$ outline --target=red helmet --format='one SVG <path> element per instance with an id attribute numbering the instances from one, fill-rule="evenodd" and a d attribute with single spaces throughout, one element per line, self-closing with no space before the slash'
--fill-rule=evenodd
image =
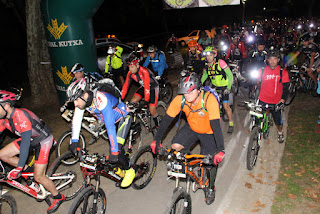
<path id="1" fill-rule="evenodd" d="M 14 93 L 3 90 L 0 90 L 0 103 L 8 102 L 14 104 L 14 103 L 16 100 L 16 94 L 14 94 Z"/>
<path id="2" fill-rule="evenodd" d="M 188 43 L 188 47 L 196 47 L 197 45 L 197 41 L 193 39 L 191 39 Z"/>

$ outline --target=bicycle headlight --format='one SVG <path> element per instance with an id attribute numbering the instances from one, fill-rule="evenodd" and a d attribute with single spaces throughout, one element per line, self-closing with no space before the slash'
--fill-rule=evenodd
<path id="1" fill-rule="evenodd" d="M 223 45 L 222 48 L 223 51 L 225 51 L 229 48 L 228 47 L 227 45 Z"/>
<path id="2" fill-rule="evenodd" d="M 254 38 L 251 34 L 250 37 L 249 35 L 247 39 L 248 43 L 252 43 L 254 40 Z"/>
<path id="3" fill-rule="evenodd" d="M 250 71 L 250 77 L 253 79 L 257 79 L 259 75 L 259 71 L 257 69 L 253 69 L 255 70 Z"/>

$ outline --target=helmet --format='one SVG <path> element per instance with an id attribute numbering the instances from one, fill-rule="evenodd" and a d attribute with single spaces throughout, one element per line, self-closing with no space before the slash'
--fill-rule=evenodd
<path id="1" fill-rule="evenodd" d="M 234 34 L 232 37 L 232 39 L 240 39 L 240 38 L 239 34 Z"/>
<path id="2" fill-rule="evenodd" d="M 75 63 L 71 69 L 71 72 L 74 73 L 84 71 L 84 69 L 83 65 L 79 63 Z"/>
<path id="3" fill-rule="evenodd" d="M 196 47 L 197 45 L 197 41 L 193 39 L 191 39 L 188 43 L 188 47 Z"/>
<path id="4" fill-rule="evenodd" d="M 199 75 L 195 73 L 191 73 L 190 75 L 184 76 L 180 78 L 177 91 L 177 94 L 184 94 L 189 93 L 195 89 L 199 89 L 200 87 L 200 79 Z"/>
<path id="5" fill-rule="evenodd" d="M 217 53 L 217 49 L 213 46 L 207 46 L 205 50 L 204 49 L 204 53 L 209 53 L 207 52 L 212 53 Z"/>
<path id="6" fill-rule="evenodd" d="M 74 101 L 83 95 L 83 94 L 86 90 L 87 86 L 86 80 L 84 78 L 80 78 L 82 79 L 77 80 L 69 85 L 68 90 L 67 88 L 67 93 L 68 101 L 74 102 L 72 101 Z"/>
<path id="7" fill-rule="evenodd" d="M 152 53 L 157 51 L 157 47 L 153 45 L 152 45 L 148 47 L 147 50 L 148 53 Z"/>
<path id="8" fill-rule="evenodd" d="M 107 54 L 111 55 L 115 53 L 115 48 L 111 46 L 110 45 L 107 51 Z"/>
<path id="9" fill-rule="evenodd" d="M 309 34 L 305 34 L 307 35 L 302 36 L 301 40 L 303 41 L 307 41 L 311 40 L 311 38 Z"/>
<path id="10" fill-rule="evenodd" d="M 0 90 L 0 103 L 3 103 L 8 102 L 12 104 L 13 105 L 15 103 L 16 99 L 16 94 L 14 94 L 14 93 L 3 90 Z"/>
<path id="11" fill-rule="evenodd" d="M 134 65 L 138 64 L 140 61 L 139 59 L 133 51 L 132 54 L 131 52 L 126 60 L 127 66 Z"/>
<path id="12" fill-rule="evenodd" d="M 257 46 L 260 45 L 265 45 L 265 41 L 263 39 L 259 39 L 257 42 Z"/>
<path id="13" fill-rule="evenodd" d="M 271 49 L 267 52 L 267 58 L 271 57 L 275 57 L 280 58 L 280 54 L 279 50 Z"/>

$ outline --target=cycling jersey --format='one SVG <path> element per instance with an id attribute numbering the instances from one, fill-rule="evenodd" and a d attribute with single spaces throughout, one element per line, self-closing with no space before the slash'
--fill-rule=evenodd
<path id="1" fill-rule="evenodd" d="M 40 143 L 51 135 L 49 128 L 32 112 L 26 109 L 22 109 L 14 108 L 10 118 L 0 119 L 0 134 L 6 129 L 10 130 L 13 133 L 21 137 L 17 140 L 21 140 L 21 146 L 19 159 L 18 166 L 20 167 L 24 167 L 26 161 L 29 153 L 29 148 L 33 149 L 39 147 Z"/>
<path id="2" fill-rule="evenodd" d="M 245 47 L 244 43 L 241 41 L 240 41 L 236 44 L 232 42 L 229 46 L 229 48 L 225 59 L 227 59 L 231 58 L 233 60 L 240 60 L 246 58 Z"/>
<path id="3" fill-rule="evenodd" d="M 201 83 L 204 83 L 207 78 L 209 77 L 212 83 L 215 87 L 222 87 L 227 86 L 228 89 L 231 89 L 232 84 L 233 80 L 233 75 L 230 69 L 225 61 L 221 59 L 220 59 L 216 62 L 210 63 L 206 63 L 206 65 L 203 71 L 203 74 L 201 78 Z"/>
<path id="4" fill-rule="evenodd" d="M 195 106 L 191 106 L 191 103 L 185 101 L 182 111 L 185 113 L 188 123 L 193 131 L 197 133 L 206 134 L 212 134 L 213 132 L 210 124 L 210 120 L 220 119 L 220 114 L 219 105 L 216 98 L 210 93 L 206 93 L 204 100 L 206 100 L 206 107 L 207 111 L 203 108 L 201 100 Z M 181 107 L 182 95 L 177 95 L 172 101 L 169 106 L 167 112 L 168 115 L 173 118 L 177 116 L 181 112 Z M 204 91 L 201 91 L 200 97 L 204 96 L 203 95 Z"/>
<path id="5" fill-rule="evenodd" d="M 115 124 L 116 122 L 120 121 L 120 119 L 128 114 L 127 107 L 123 102 L 119 102 L 119 99 L 106 92 L 97 91 L 93 98 L 93 102 L 91 106 L 86 109 L 93 114 L 103 123 L 104 123 L 108 133 L 108 136 L 111 148 L 111 153 L 118 153 L 119 149 L 118 147 L 116 127 Z M 79 142 L 79 136 L 81 128 L 82 118 L 85 111 L 78 108 L 76 108 L 74 114 L 72 125 L 72 142 Z"/>
<path id="6" fill-rule="evenodd" d="M 112 56 L 108 55 L 106 59 L 105 72 L 106 73 L 108 73 L 109 69 L 109 65 L 111 64 L 111 66 L 113 69 L 117 69 L 121 68 L 123 63 L 121 57 L 122 51 L 123 53 L 123 48 L 119 46 L 115 47 L 116 51 Z"/>
<path id="7" fill-rule="evenodd" d="M 260 100 L 266 103 L 273 104 L 278 104 L 281 99 L 283 91 L 283 83 L 285 83 L 289 82 L 289 77 L 288 72 L 284 69 L 283 68 L 282 75 L 282 80 L 280 84 L 280 69 L 281 67 L 279 66 L 273 70 L 269 67 L 271 66 L 266 66 L 264 69 L 262 78 L 258 77 L 259 79 L 261 78 L 261 84 L 260 89 L 259 100 Z M 262 71 L 262 69 L 261 68 L 260 71 L 260 75 Z"/>
<path id="8" fill-rule="evenodd" d="M 308 46 L 303 46 L 305 45 L 300 46 L 298 49 L 299 52 L 305 54 L 310 60 L 312 56 L 312 54 L 314 51 L 315 53 L 314 59 L 317 59 L 319 56 L 319 48 L 315 43 L 311 43 L 311 41 Z"/>
<path id="9" fill-rule="evenodd" d="M 261 51 L 256 50 L 252 53 L 251 58 L 252 58 L 258 61 L 264 62 L 266 58 L 267 52 L 265 50 Z"/>
<path id="10" fill-rule="evenodd" d="M 161 51 L 157 51 L 155 56 L 152 60 L 150 56 L 147 57 L 142 67 L 148 67 L 150 63 L 151 63 L 153 71 L 157 73 L 155 74 L 158 76 L 162 76 L 164 70 L 168 68 L 168 66 L 166 62 L 165 54 Z"/>
<path id="11" fill-rule="evenodd" d="M 143 86 L 144 90 L 144 95 L 145 101 L 149 102 L 150 98 L 150 90 L 155 88 L 158 87 L 158 83 L 154 75 L 148 68 L 142 67 L 140 65 L 138 73 L 133 74 L 130 70 L 128 73 L 126 77 L 126 79 L 122 89 L 122 95 L 121 99 L 124 99 L 126 95 L 130 85 L 132 79 L 139 83 L 142 88 Z"/>

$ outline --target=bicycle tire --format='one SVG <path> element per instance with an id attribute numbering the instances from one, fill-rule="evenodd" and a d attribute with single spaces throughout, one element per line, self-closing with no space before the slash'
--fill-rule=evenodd
<path id="1" fill-rule="evenodd" d="M 267 127 L 268 125 L 268 127 L 264 133 L 263 131 L 263 138 L 266 139 L 267 139 L 270 133 L 271 123 L 272 118 L 269 116 L 268 121 Z"/>
<path id="2" fill-rule="evenodd" d="M 12 196 L 8 194 L 5 194 L 0 197 L 1 202 L 0 209 L 0 213 L 3 214 L 16 214 L 18 213 L 18 209 L 15 198 Z"/>
<path id="3" fill-rule="evenodd" d="M 56 158 L 58 158 L 63 154 L 69 151 L 69 145 L 72 138 L 72 130 L 68 130 L 61 135 L 57 142 L 56 149 L 55 147 Z M 85 138 L 81 132 L 79 136 L 79 140 L 80 148 L 81 146 L 84 150 L 86 147 L 86 145 Z M 71 159 L 67 161 L 66 160 L 62 163 L 65 165 L 72 165 L 76 164 L 79 160 L 79 158 L 74 157 L 74 159 Z"/>
<path id="4" fill-rule="evenodd" d="M 104 214 L 106 210 L 106 206 L 107 204 L 105 192 L 100 187 L 98 190 L 98 199 L 96 199 L 98 205 L 97 208 L 98 210 L 95 212 L 92 211 L 92 207 L 94 199 L 94 191 L 92 186 L 89 186 L 83 190 L 78 196 L 72 204 L 68 213 L 70 214 L 83 213 L 88 213 L 93 214 L 97 213 Z"/>
<path id="5" fill-rule="evenodd" d="M 311 96 L 314 97 L 318 97 L 319 96 L 317 92 L 317 88 L 315 82 L 313 80 L 309 80 L 311 81 L 310 84 L 310 91 L 309 91 Z"/>
<path id="6" fill-rule="evenodd" d="M 158 115 L 159 115 L 161 119 L 165 116 L 167 108 L 166 103 L 162 101 L 158 101 L 156 109 Z M 157 131 L 157 127 L 156 127 L 152 117 L 152 115 L 149 120 L 149 124 L 151 128 L 151 133 L 152 131 L 153 136 L 155 136 Z"/>
<path id="7" fill-rule="evenodd" d="M 82 173 L 80 165 L 69 166 L 64 164 L 64 160 L 68 159 L 73 158 L 73 154 L 69 151 L 69 152 L 63 154 L 53 162 L 49 169 L 47 173 L 49 177 L 56 175 L 67 175 L 74 174 L 75 178 L 73 182 L 59 190 L 58 191 L 66 197 L 66 200 L 70 200 L 76 197 L 86 185 L 86 183 L 82 176 Z M 56 187 L 57 186 L 61 184 L 65 180 L 58 179 L 56 180 L 52 180 Z"/>
<path id="8" fill-rule="evenodd" d="M 150 182 L 152 179 L 155 173 L 157 165 L 157 156 L 153 154 L 150 146 L 149 145 L 145 145 L 139 150 L 134 155 L 131 160 L 131 164 L 135 170 L 136 175 L 134 180 L 131 186 L 135 189 L 138 190 L 145 188 Z"/>
<path id="9" fill-rule="evenodd" d="M 259 151 L 259 131 L 259 127 L 254 127 L 251 133 L 248 146 L 247 157 L 247 168 L 248 170 L 252 170 L 254 167 L 256 163 Z"/>
<path id="10" fill-rule="evenodd" d="M 159 96 L 159 100 L 160 100 L 166 103 L 167 104 L 169 104 L 171 102 L 173 95 L 173 88 L 171 84 L 172 83 L 166 82 L 164 88 L 160 88 Z"/>
<path id="11" fill-rule="evenodd" d="M 289 86 L 288 92 L 289 90 L 288 96 L 285 103 L 286 106 L 290 105 L 293 101 L 296 95 L 297 89 L 296 84 L 297 86 L 297 82 L 291 82 L 290 81 Z"/>
<path id="12" fill-rule="evenodd" d="M 235 97 L 237 95 L 239 91 L 239 86 L 240 88 L 239 83 L 239 81 L 234 73 L 233 77 L 233 81 L 231 89 Z"/>
<path id="13" fill-rule="evenodd" d="M 174 193 L 166 208 L 165 213 L 166 214 L 191 214 L 192 206 L 191 201 L 191 197 L 190 195 L 186 193 L 184 189 L 177 187 L 179 188 L 175 189 Z"/>

